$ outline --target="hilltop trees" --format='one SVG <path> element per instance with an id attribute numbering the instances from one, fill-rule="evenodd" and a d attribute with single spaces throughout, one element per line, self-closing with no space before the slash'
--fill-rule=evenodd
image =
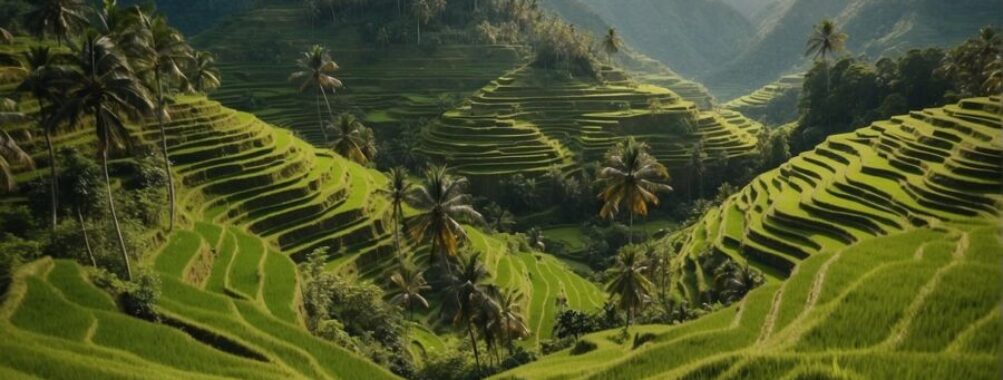
<path id="1" fill-rule="evenodd" d="M 204 51 L 195 51 L 193 57 L 193 59 L 185 69 L 185 73 L 184 77 L 187 81 L 186 85 L 192 90 L 201 93 L 205 94 L 217 88 L 221 85 L 221 75 L 218 68 L 215 65 L 215 58 L 212 53 Z"/>
<path id="2" fill-rule="evenodd" d="M 445 10 L 447 4 L 447 0 L 412 0 L 412 11 L 416 19 L 417 33 L 417 45 L 421 45 L 422 39 L 421 26 Z"/>
<path id="3" fill-rule="evenodd" d="M 327 91 L 330 90 L 333 94 L 335 89 L 343 86 L 342 82 L 332 75 L 340 68 L 331 58 L 326 48 L 319 45 L 314 45 L 309 50 L 305 51 L 297 62 L 298 71 L 291 74 L 289 80 L 300 82 L 299 92 L 306 92 L 312 90 L 316 90 L 317 113 L 318 123 L 326 143 L 328 139 L 320 109 L 320 100 L 322 96 L 327 108 L 329 119 L 334 119 L 334 114 L 327 96 Z"/>
<path id="4" fill-rule="evenodd" d="M 1001 57 L 1001 45 L 1003 45 L 1003 38 L 997 30 L 991 27 L 983 27 L 976 36 L 967 40 L 950 51 L 945 58 L 939 73 L 952 80 L 958 97 L 980 96 L 1000 93 L 1003 82 L 1003 57 Z"/>
<path id="5" fill-rule="evenodd" d="M 632 230 L 634 215 L 643 216 L 647 215 L 649 202 L 657 207 L 659 203 L 657 193 L 661 191 L 672 191 L 671 187 L 660 182 L 668 179 L 668 170 L 648 153 L 648 145 L 638 142 L 632 137 L 628 137 L 625 141 L 618 144 L 607 153 L 604 167 L 600 170 L 598 179 L 603 187 L 599 197 L 604 203 L 600 213 L 600 217 L 613 219 L 622 206 L 626 206 L 629 217 L 629 226 Z"/>

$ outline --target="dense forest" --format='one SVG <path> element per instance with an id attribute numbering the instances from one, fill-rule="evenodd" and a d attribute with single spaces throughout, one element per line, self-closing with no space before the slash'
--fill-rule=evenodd
<path id="1" fill-rule="evenodd" d="M 703 378 L 945 378 L 992 379 L 1000 377 L 1003 179 L 1003 33 L 986 12 L 1003 10 L 991 1 L 962 0 L 949 9 L 929 1 L 854 0 L 829 1 L 357 0 L 154 1 L 0 0 L 0 378 L 408 378 L 412 379 Z"/>

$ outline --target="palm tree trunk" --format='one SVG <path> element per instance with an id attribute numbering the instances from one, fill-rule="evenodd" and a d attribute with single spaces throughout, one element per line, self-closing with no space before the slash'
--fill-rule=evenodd
<path id="1" fill-rule="evenodd" d="M 132 277 L 131 268 L 127 249 L 117 215 L 110 178 L 108 167 L 108 156 L 109 138 L 107 128 L 105 128 L 103 135 L 104 142 L 105 147 L 102 152 L 101 156 L 101 160 L 106 187 L 107 198 L 113 222 L 114 227 L 116 231 L 123 262 L 126 270 L 126 280 L 131 281 Z M 101 123 L 100 111 L 98 111 L 96 116 L 98 125 L 102 124 Z"/>
<path id="2" fill-rule="evenodd" d="M 328 97 L 327 97 L 325 88 L 323 86 L 319 86 L 322 95 L 327 109 L 330 120 L 333 121 L 334 117 L 333 110 L 330 104 Z M 327 138 L 326 131 L 324 131 L 324 137 L 325 143 L 327 142 Z"/>
<path id="3" fill-rule="evenodd" d="M 468 322 L 467 327 L 468 333 L 470 338 L 473 351 L 475 358 L 476 367 L 479 371 L 481 366 L 480 365 L 479 354 L 477 342 L 472 328 L 472 324 Z"/>
<path id="4" fill-rule="evenodd" d="M 417 18 L 417 45 L 420 46 L 421 44 L 421 19 L 419 15 Z"/>
<path id="5" fill-rule="evenodd" d="M 93 267 L 97 267 L 96 260 L 91 246 L 89 237 L 83 216 L 80 207 L 76 207 L 76 211 L 78 222 L 80 226 L 86 249 L 89 259 Z"/>
<path id="6" fill-rule="evenodd" d="M 172 231 L 174 227 L 176 216 L 176 199 L 174 179 L 172 174 L 166 132 L 166 128 L 164 123 L 165 101 L 162 91 L 162 86 L 159 69 L 155 75 L 156 79 L 157 93 L 157 116 L 161 142 L 161 148 L 164 161 L 164 165 L 165 175 L 167 176 L 168 184 L 169 218 L 168 232 Z"/>
<path id="7" fill-rule="evenodd" d="M 629 218 L 628 239 L 628 243 L 632 245 L 633 237 L 633 212 L 632 210 L 628 210 Z"/>
<path id="8" fill-rule="evenodd" d="M 46 128 L 45 137 L 50 163 L 50 174 L 51 216 L 51 231 L 54 232 L 58 223 L 58 181 L 57 168 L 54 147 L 52 141 L 51 131 Z"/>
<path id="9" fill-rule="evenodd" d="M 403 261 L 399 236 L 400 224 L 400 217 L 399 206 L 395 206 L 392 217 L 393 221 L 395 247 L 397 255 L 398 265 L 403 267 Z"/>
<path id="10" fill-rule="evenodd" d="M 320 102 L 321 102 L 319 94 L 315 95 L 315 102 L 318 125 L 326 144 L 327 140 L 326 127 L 324 124 L 323 119 L 321 112 Z"/>

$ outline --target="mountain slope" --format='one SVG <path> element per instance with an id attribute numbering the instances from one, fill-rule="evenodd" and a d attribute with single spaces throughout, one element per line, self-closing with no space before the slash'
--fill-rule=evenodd
<path id="1" fill-rule="evenodd" d="M 627 0 L 623 1 L 581 0 L 610 24 L 618 29 L 625 40 L 646 54 L 665 63 L 674 70 L 688 77 L 694 77 L 704 72 L 706 67 L 716 66 L 739 53 L 739 49 L 749 42 L 754 30 L 749 21 L 731 7 L 716 0 L 708 1 L 674 0 Z"/>
<path id="2" fill-rule="evenodd" d="M 765 84 L 808 63 L 803 56 L 805 43 L 814 25 L 824 18 L 831 18 L 850 36 L 846 47 L 854 54 L 866 54 L 871 57 L 902 53 L 910 48 L 952 45 L 970 36 L 986 25 L 999 25 L 1000 3 L 987 0 L 966 0 L 947 2 L 936 0 L 787 0 L 776 3 L 769 12 L 774 13 L 764 20 L 758 33 L 734 59 L 727 60 L 696 76 L 720 99 L 730 99 Z"/>
<path id="3" fill-rule="evenodd" d="M 705 273 L 688 271 L 721 254 L 751 264 L 771 274 L 767 282 L 733 306 L 676 326 L 638 326 L 634 332 L 653 334 L 646 344 L 633 348 L 629 339 L 622 346 L 609 340 L 616 332 L 599 332 L 584 338 L 598 345 L 596 350 L 578 355 L 565 351 L 498 376 L 502 378 L 785 378 L 997 378 L 1001 372 L 1000 297 L 1003 292 L 1003 273 L 998 264 L 1003 257 L 998 214 L 1003 211 L 998 164 L 1003 156 L 1001 140 L 1003 108 L 998 98 L 967 99 L 956 105 L 920 111 L 873 124 L 850 134 L 833 136 L 813 151 L 797 156 L 778 170 L 763 174 L 690 229 L 662 240 L 661 247 L 679 247 L 673 262 L 677 294 L 698 303 L 703 299 Z"/>

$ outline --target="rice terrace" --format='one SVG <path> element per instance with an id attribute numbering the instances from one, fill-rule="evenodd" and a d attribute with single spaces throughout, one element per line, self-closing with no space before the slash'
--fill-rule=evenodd
<path id="1" fill-rule="evenodd" d="M 648 379 L 1001 379 L 1003 372 L 1003 1 L 989 0 L 0 0 L 0 379 Z"/>

